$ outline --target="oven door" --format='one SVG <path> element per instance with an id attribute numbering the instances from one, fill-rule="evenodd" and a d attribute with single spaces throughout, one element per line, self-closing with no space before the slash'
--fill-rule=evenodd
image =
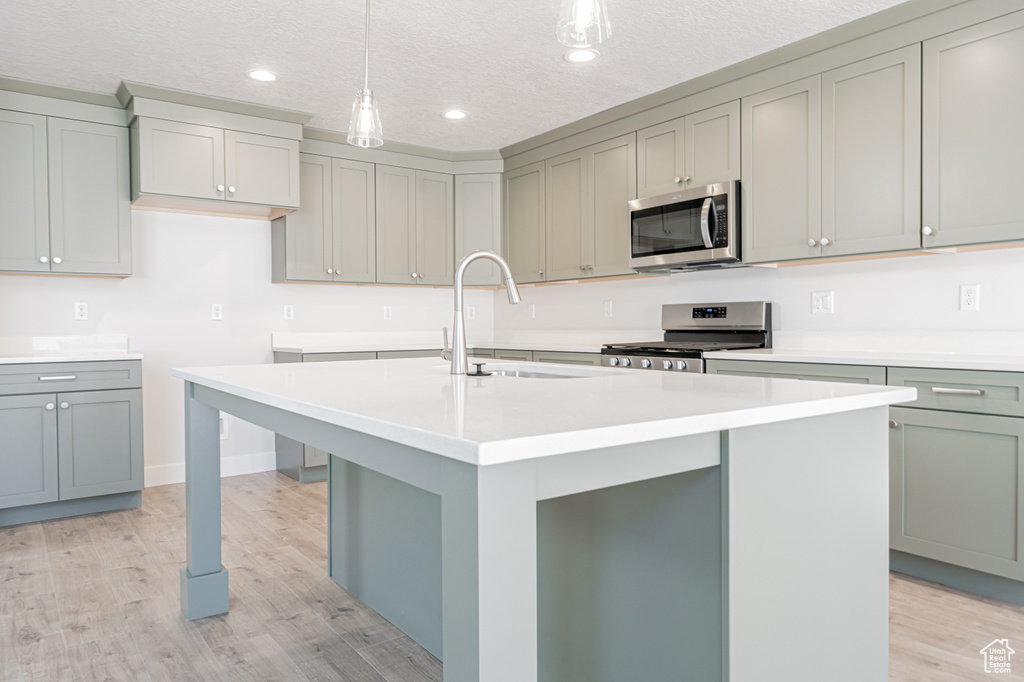
<path id="1" fill-rule="evenodd" d="M 715 261 L 738 261 L 738 182 L 729 182 L 643 199 L 630 201 L 630 266 L 636 269 L 663 269 L 691 264 L 705 264 Z"/>

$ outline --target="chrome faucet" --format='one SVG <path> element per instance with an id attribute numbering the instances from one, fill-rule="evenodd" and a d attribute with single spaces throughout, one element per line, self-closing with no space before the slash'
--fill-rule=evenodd
<path id="1" fill-rule="evenodd" d="M 467 375 L 468 367 L 465 327 L 463 313 L 463 285 L 464 273 L 469 263 L 482 258 L 489 259 L 498 264 L 502 271 L 510 304 L 517 304 L 522 300 L 507 262 L 499 255 L 491 251 L 479 250 L 470 253 L 463 258 L 456 270 L 454 284 L 454 330 L 450 352 L 451 362 L 451 375 Z M 447 347 L 441 354 L 447 360 Z"/>

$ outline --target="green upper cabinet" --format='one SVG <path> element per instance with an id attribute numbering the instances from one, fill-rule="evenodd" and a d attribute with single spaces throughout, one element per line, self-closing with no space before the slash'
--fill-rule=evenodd
<path id="1" fill-rule="evenodd" d="M 546 162 L 546 280 L 555 280 L 627 274 L 633 271 L 628 267 L 629 239 L 628 201 L 636 197 L 636 154 L 635 135 L 630 134 L 551 159 Z"/>
<path id="2" fill-rule="evenodd" d="M 477 250 L 488 250 L 501 253 L 501 177 L 499 173 L 461 175 L 455 176 L 455 265 L 466 255 Z M 465 272 L 466 285 L 498 285 L 502 283 L 500 270 L 496 264 L 488 260 L 475 261 Z"/>
<path id="3" fill-rule="evenodd" d="M 374 282 L 376 278 L 376 224 L 375 169 L 374 164 L 340 159 L 332 159 L 332 191 L 333 205 L 332 216 L 334 280 L 348 282 Z"/>
<path id="4" fill-rule="evenodd" d="M 445 285 L 452 284 L 454 272 L 454 214 L 453 179 L 451 175 L 380 165 L 376 169 L 376 281 L 381 283 Z"/>
<path id="5" fill-rule="evenodd" d="M 683 189 L 740 179 L 740 102 L 737 100 L 641 130 L 637 134 L 637 195 L 642 198 Z"/>
<path id="6" fill-rule="evenodd" d="M 142 195 L 156 195 L 292 208 L 299 207 L 299 144 L 297 140 L 226 130 L 220 128 L 138 116 L 132 124 L 133 137 L 137 142 L 132 149 L 136 185 L 133 189 L 133 198 Z"/>
<path id="7" fill-rule="evenodd" d="M 272 221 L 272 243 L 273 281 L 356 282 L 373 282 L 375 278 L 375 180 L 373 164 L 345 160 L 309 154 L 300 154 L 301 209 Z"/>
<path id="8" fill-rule="evenodd" d="M 4 208 L 0 221 L 0 270 L 73 274 L 129 275 L 131 271 L 131 249 L 128 159 L 128 132 L 126 128 L 97 123 L 0 111 L 0 144 L 5 152 L 0 157 L 0 195 Z"/>
<path id="9" fill-rule="evenodd" d="M 821 77 L 813 76 L 744 98 L 742 102 L 742 261 L 753 263 L 814 257 L 820 255 L 821 221 L 820 189 L 821 185 L 820 122 Z"/>
<path id="10" fill-rule="evenodd" d="M 915 45 L 823 73 L 822 78 L 821 256 L 834 256 L 915 249 L 920 247 L 920 92 L 920 45 Z"/>
<path id="11" fill-rule="evenodd" d="M 0 214 L 0 270 L 30 272 L 49 272 L 49 237 L 46 116 L 7 111 L 0 111 L 0 180 L 0 205 L 4 206 Z"/>
<path id="12" fill-rule="evenodd" d="M 545 196 L 545 162 L 539 162 L 504 173 L 504 253 L 517 283 L 545 282 L 546 219 Z"/>
<path id="13" fill-rule="evenodd" d="M 449 174 L 423 171 L 416 171 L 416 229 L 415 233 L 416 253 L 417 283 L 432 285 L 452 285 L 454 280 L 454 185 L 453 176 Z"/>
<path id="14" fill-rule="evenodd" d="M 1024 205 L 1019 196 L 1024 183 L 1024 125 L 1024 79 L 1024 12 L 1018 12 L 925 41 L 923 55 L 923 191 L 923 244 L 927 247 L 1024 240 Z"/>
<path id="15" fill-rule="evenodd" d="M 104 274 L 131 275 L 131 234 L 129 156 L 129 134 L 126 128 L 94 123 L 51 118 L 48 122 L 50 249 L 50 267 L 52 272 L 70 274 Z"/>

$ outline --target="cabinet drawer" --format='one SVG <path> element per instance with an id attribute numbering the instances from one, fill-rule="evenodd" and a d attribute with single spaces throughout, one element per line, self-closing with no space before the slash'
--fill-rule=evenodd
<path id="1" fill-rule="evenodd" d="M 307 353 L 302 355 L 302 362 L 318 362 L 341 361 L 370 360 L 378 358 L 376 352 L 369 351 L 367 352 L 349 352 L 327 353 Z"/>
<path id="2" fill-rule="evenodd" d="M 529 362 L 533 362 L 533 352 L 529 350 L 494 349 L 494 358 L 500 360 L 520 361 Z"/>
<path id="3" fill-rule="evenodd" d="M 533 361 L 538 362 L 581 365 L 588 366 L 600 366 L 601 356 L 596 353 L 586 353 L 555 351 L 533 351 Z"/>
<path id="4" fill-rule="evenodd" d="M 747 360 L 730 360 L 708 359 L 706 363 L 706 372 L 711 374 L 735 375 L 801 379 L 805 380 L 885 385 L 886 371 L 884 367 L 815 363 L 799 363 Z"/>
<path id="5" fill-rule="evenodd" d="M 1024 416 L 1024 374 L 1006 372 L 909 368 L 890 367 L 888 371 L 888 385 L 914 387 L 918 389 L 918 399 L 903 406 L 1009 416 Z"/>
<path id="6" fill-rule="evenodd" d="M 378 359 L 420 358 L 425 357 L 440 357 L 440 349 L 423 349 L 421 350 L 382 351 L 377 351 L 376 355 Z"/>
<path id="7" fill-rule="evenodd" d="M 137 360 L 130 361 L 103 361 L 72 363 L 49 363 L 8 365 L 0 366 L 0 395 L 65 392 L 74 391 L 138 388 L 142 386 L 141 373 L 141 362 Z"/>

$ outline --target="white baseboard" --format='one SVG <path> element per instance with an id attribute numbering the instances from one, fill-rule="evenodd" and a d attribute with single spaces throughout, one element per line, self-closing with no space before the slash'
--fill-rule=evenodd
<path id="1" fill-rule="evenodd" d="M 221 477 L 227 477 L 275 470 L 276 466 L 276 454 L 272 452 L 256 453 L 221 458 Z M 144 487 L 151 487 L 185 482 L 185 466 L 183 462 L 173 464 L 149 466 L 144 469 Z"/>

